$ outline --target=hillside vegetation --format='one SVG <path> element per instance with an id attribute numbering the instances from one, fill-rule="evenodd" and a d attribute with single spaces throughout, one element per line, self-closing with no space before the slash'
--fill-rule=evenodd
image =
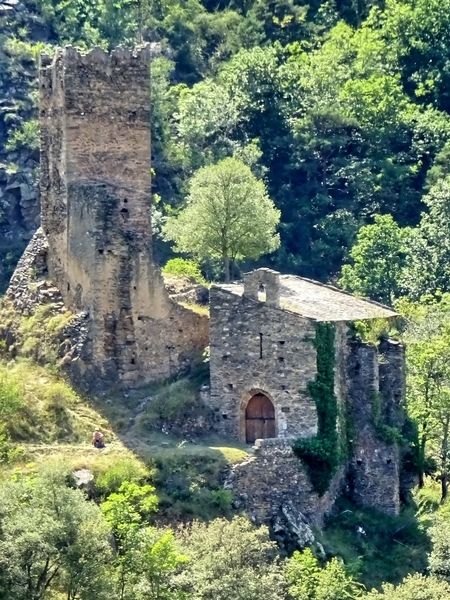
<path id="1" fill-rule="evenodd" d="M 22 250 L 38 222 L 39 125 L 37 118 L 37 63 L 39 54 L 70 43 L 82 49 L 151 42 L 159 45 L 161 55 L 152 62 L 152 195 L 156 253 L 168 274 L 188 276 L 200 282 L 239 275 L 242 270 L 262 265 L 338 284 L 352 292 L 394 305 L 403 317 L 396 332 L 407 344 L 407 400 L 413 442 L 410 460 L 420 484 L 398 518 L 358 509 L 343 499 L 317 538 L 315 548 L 287 554 L 271 539 L 267 527 L 257 527 L 237 512 L 223 481 L 232 464 L 248 458 L 249 449 L 230 445 L 203 430 L 207 409 L 201 402 L 200 389 L 208 375 L 206 363 L 188 377 L 135 391 L 112 392 L 98 397 L 81 396 L 61 375 L 55 341 L 72 316 L 45 308 L 19 320 L 4 303 L 1 310 L 0 340 L 0 600 L 422 600 L 446 600 L 450 595 L 450 255 L 450 0 L 136 0 L 0 0 L 0 290 L 4 290 Z M 235 244 L 219 253 L 210 230 L 190 225 L 211 221 L 206 209 L 214 184 L 232 165 L 232 174 L 245 176 L 245 191 L 229 176 L 228 184 L 242 200 L 239 227 L 249 227 L 251 244 Z M 385 322 L 375 322 L 372 328 L 356 323 L 355 334 L 376 343 L 393 333 Z M 98 427 L 105 433 L 106 449 L 93 449 L 90 435 Z M 214 199 L 228 197 L 224 185 Z"/>

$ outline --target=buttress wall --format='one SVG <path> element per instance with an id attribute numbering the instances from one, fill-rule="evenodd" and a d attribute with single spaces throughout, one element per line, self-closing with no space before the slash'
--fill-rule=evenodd
<path id="1" fill-rule="evenodd" d="M 206 319 L 170 301 L 165 290 L 160 272 L 153 260 L 152 251 L 150 169 L 150 54 L 148 48 L 133 50 L 117 49 L 109 54 L 99 49 L 83 54 L 71 48 L 56 51 L 53 60 L 42 59 L 40 73 L 40 87 L 42 227 L 48 240 L 48 262 L 49 276 L 59 288 L 67 308 L 88 313 L 90 322 L 88 343 L 83 356 L 84 363 L 95 368 L 97 377 L 113 381 L 140 383 L 170 377 L 189 365 L 193 355 L 207 345 L 207 323 Z"/>

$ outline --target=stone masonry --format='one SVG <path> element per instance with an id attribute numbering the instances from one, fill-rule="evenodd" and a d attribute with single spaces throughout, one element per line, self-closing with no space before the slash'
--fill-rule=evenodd
<path id="1" fill-rule="evenodd" d="M 282 438 L 296 435 L 313 436 L 317 430 L 316 407 L 307 390 L 307 384 L 316 376 L 316 352 L 314 346 L 315 327 L 314 323 L 271 305 L 269 293 L 267 303 L 239 297 L 222 288 L 213 286 L 210 292 L 210 328 L 211 402 L 221 420 L 221 434 L 245 441 L 244 414 L 247 403 L 256 392 L 264 392 L 274 404 L 277 436 Z"/>
<path id="2" fill-rule="evenodd" d="M 334 288 L 297 277 L 285 276 L 268 269 L 260 269 L 244 276 L 243 284 L 215 285 L 210 290 L 211 407 L 215 410 L 220 432 L 245 443 L 249 418 L 247 408 L 253 397 L 265 396 L 273 406 L 275 439 L 257 440 L 254 456 L 234 468 L 228 483 L 243 508 L 258 522 L 273 523 L 288 505 L 295 508 L 297 520 L 320 526 L 326 514 L 330 512 L 337 497 L 344 489 L 357 504 L 397 515 L 400 508 L 401 450 L 395 440 L 385 440 L 386 429 L 395 427 L 400 433 L 404 424 L 404 349 L 399 343 L 389 340 L 381 342 L 379 347 L 361 341 L 353 334 L 353 320 L 395 317 L 395 313 L 386 307 L 352 296 Z M 336 473 L 327 492 L 321 497 L 314 491 L 304 466 L 291 450 L 295 439 L 314 437 L 318 431 L 317 409 L 309 390 L 318 373 L 316 329 L 320 323 L 331 323 L 334 330 L 334 393 L 338 415 L 336 422 L 339 447 L 344 448 L 347 456 Z"/>
<path id="3" fill-rule="evenodd" d="M 41 213 L 42 228 L 48 244 L 47 261 L 48 277 L 60 291 L 66 307 L 75 312 L 87 312 L 89 334 L 83 351 L 72 366 L 79 380 L 91 387 L 104 387 L 115 382 L 134 385 L 168 378 L 187 368 L 207 344 L 208 320 L 170 300 L 152 253 L 150 160 L 150 51 L 146 47 L 136 50 L 116 49 L 109 54 L 98 48 L 84 55 L 73 48 L 57 50 L 53 58 L 42 57 L 40 72 L 41 179 Z M 15 297 L 15 289 L 10 290 L 9 295 Z"/>

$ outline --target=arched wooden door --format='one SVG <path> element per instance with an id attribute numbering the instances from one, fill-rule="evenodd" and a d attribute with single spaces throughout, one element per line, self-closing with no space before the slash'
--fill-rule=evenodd
<path id="1" fill-rule="evenodd" d="M 264 394 L 258 393 L 251 398 L 247 405 L 245 413 L 245 430 L 247 443 L 253 443 L 257 439 L 276 438 L 275 425 L 275 412 L 274 407 L 270 399 Z"/>

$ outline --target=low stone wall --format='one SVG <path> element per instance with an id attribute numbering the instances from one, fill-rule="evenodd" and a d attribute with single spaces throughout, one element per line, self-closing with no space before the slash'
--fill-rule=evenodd
<path id="1" fill-rule="evenodd" d="M 321 497 L 315 492 L 304 466 L 299 458 L 294 455 L 292 448 L 293 440 L 284 439 L 257 440 L 252 456 L 245 461 L 234 466 L 225 484 L 234 494 L 236 508 L 243 510 L 257 523 L 272 526 L 282 517 L 289 513 L 292 524 L 304 523 L 310 526 L 321 527 L 326 515 L 330 513 L 336 500 L 343 488 L 345 480 L 345 474 L 343 469 L 335 475 L 327 492 Z"/>

